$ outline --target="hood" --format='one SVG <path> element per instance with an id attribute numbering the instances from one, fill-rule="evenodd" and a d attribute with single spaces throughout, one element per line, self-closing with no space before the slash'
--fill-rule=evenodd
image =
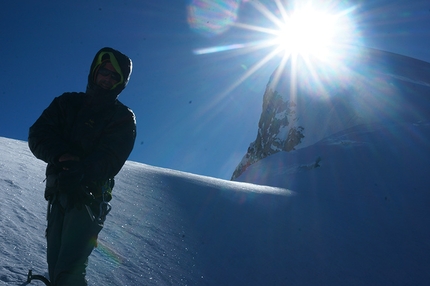
<path id="1" fill-rule="evenodd" d="M 109 47 L 105 47 L 98 51 L 94 58 L 89 71 L 87 89 L 87 94 L 93 97 L 103 96 L 106 101 L 106 97 L 111 100 L 115 100 L 125 87 L 128 83 L 132 70 L 132 62 L 130 58 L 118 51 Z M 121 75 L 121 80 L 110 90 L 106 90 L 100 87 L 95 84 L 95 77 L 100 66 L 106 62 L 110 62 L 114 67 L 117 72 Z"/>

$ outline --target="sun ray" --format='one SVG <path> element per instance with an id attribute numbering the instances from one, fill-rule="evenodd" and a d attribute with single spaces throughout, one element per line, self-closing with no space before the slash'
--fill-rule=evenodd
<path id="1" fill-rule="evenodd" d="M 277 7 L 278 8 L 281 15 L 281 17 L 283 20 L 283 21 L 288 18 L 288 15 L 284 5 L 282 4 L 280 0 L 275 0 L 275 3 Z"/>
<path id="2" fill-rule="evenodd" d="M 249 48 L 254 47 L 261 48 L 265 47 L 269 45 L 266 41 L 256 41 L 254 42 L 244 43 L 228 45 L 210 47 L 199 49 L 192 50 L 194 54 L 199 55 L 213 53 L 226 51 L 238 49 Z"/>
<path id="3" fill-rule="evenodd" d="M 251 1 L 250 3 L 261 13 L 265 16 L 271 21 L 279 27 L 280 27 L 283 25 L 283 21 L 277 17 L 264 5 L 259 1 Z M 282 6 L 282 4 L 281 3 L 277 4 Z M 279 2 L 278 0 L 277 2 Z"/>
<path id="4" fill-rule="evenodd" d="M 249 30 L 253 31 L 266 33 L 268 34 L 277 35 L 278 33 L 278 31 L 274 29 L 257 26 L 248 24 L 240 23 L 235 23 L 234 26 L 240 28 Z"/>
<path id="5" fill-rule="evenodd" d="M 236 28 L 261 33 L 265 35 L 263 40 L 197 49 L 192 52 L 198 55 L 243 49 L 247 54 L 263 48 L 273 47 L 273 50 L 258 61 L 220 94 L 219 101 L 240 85 L 275 57 L 280 56 L 280 62 L 272 80 L 277 81 L 283 69 L 291 68 L 292 89 L 291 93 L 294 98 L 297 83 L 295 81 L 302 68 L 308 70 L 308 76 L 312 77 L 317 84 L 319 90 L 323 85 L 321 76 L 325 76 L 320 71 L 315 69 L 313 62 L 323 60 L 327 65 L 329 69 L 341 64 L 343 49 L 348 46 L 356 33 L 350 18 L 350 15 L 357 7 L 340 7 L 339 1 L 328 1 L 321 5 L 311 1 L 298 1 L 290 2 L 288 7 L 284 6 L 281 0 L 274 0 L 277 8 L 275 13 L 259 1 L 251 1 L 247 2 L 266 18 L 269 23 L 267 27 L 259 26 L 248 23 L 237 22 L 232 25 Z"/>
<path id="6" fill-rule="evenodd" d="M 257 71 L 275 56 L 280 52 L 276 49 L 262 59 L 254 65 L 243 75 L 224 91 L 223 94 L 228 94 L 253 74 Z"/>

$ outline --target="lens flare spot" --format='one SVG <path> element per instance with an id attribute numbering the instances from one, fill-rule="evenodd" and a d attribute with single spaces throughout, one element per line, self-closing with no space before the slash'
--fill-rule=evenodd
<path id="1" fill-rule="evenodd" d="M 237 20 L 238 9 L 240 5 L 241 0 L 224 0 L 220 1 L 206 0 L 192 0 L 187 7 L 187 20 L 191 29 L 197 33 L 206 37 L 212 37 L 226 32 Z"/>

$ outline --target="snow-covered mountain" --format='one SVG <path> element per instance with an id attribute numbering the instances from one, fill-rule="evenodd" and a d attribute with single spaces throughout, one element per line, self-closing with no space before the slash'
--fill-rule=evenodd
<path id="1" fill-rule="evenodd" d="M 411 124 L 395 124 L 388 126 L 373 124 L 356 126 L 331 136 L 316 144 L 289 153 L 281 152 L 266 158 L 251 166 L 239 179 L 253 180 L 283 187 L 288 186 L 290 190 L 228 181 L 165 169 L 128 161 L 117 177 L 112 204 L 113 208 L 100 235 L 98 247 L 90 257 L 87 277 L 90 285 L 428 285 L 430 277 L 430 178 L 428 174 L 430 121 Z M 46 203 L 43 198 L 44 163 L 33 157 L 25 142 L 0 137 L 0 256 L 0 285 L 25 285 L 27 270 L 33 268 L 33 273 L 46 275 L 47 266 L 45 261 L 46 245 L 44 237 Z M 42 285 L 35 280 L 31 285 Z"/>
<path id="2" fill-rule="evenodd" d="M 300 57 L 294 60 L 290 58 L 285 66 L 281 65 L 272 75 L 266 87 L 256 140 L 251 143 L 245 155 L 232 175 L 233 180 L 240 176 L 249 166 L 266 157 L 281 151 L 287 152 L 309 146 L 328 136 L 351 127 L 366 123 L 415 122 L 429 119 L 430 101 L 430 64 L 425 62 L 399 55 L 371 49 L 362 48 L 353 50 L 340 62 L 327 62 L 316 59 L 307 61 Z"/>
<path id="3" fill-rule="evenodd" d="M 265 154 L 246 169 L 234 182 L 165 169 L 128 161 L 116 178 L 111 211 L 100 235 L 98 247 L 90 257 L 87 277 L 90 285 L 427 285 L 430 279 L 430 179 L 427 168 L 430 157 L 430 128 L 429 65 L 412 59 L 376 51 L 370 51 L 357 60 L 356 70 L 345 70 L 340 81 L 330 73 L 317 89 L 306 81 L 298 81 L 301 94 L 283 100 L 279 97 L 288 87 L 288 81 L 274 74 L 266 92 L 264 106 L 270 116 L 260 121 L 261 143 L 251 154 Z M 45 164 L 32 155 L 25 142 L 0 137 L 0 256 L 0 285 L 26 285 L 26 274 L 31 268 L 34 274 L 46 275 L 46 244 L 44 236 L 46 203 L 43 197 Z M 293 134 L 288 141 L 278 136 Z M 367 65 L 358 65 L 366 59 Z"/>

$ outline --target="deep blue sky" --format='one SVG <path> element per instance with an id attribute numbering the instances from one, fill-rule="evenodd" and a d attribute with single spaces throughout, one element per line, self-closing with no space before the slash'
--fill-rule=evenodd
<path id="1" fill-rule="evenodd" d="M 140 0 L 120 1 L 8 1 L 0 11 L 1 43 L 0 48 L 2 59 L 0 71 L 1 94 L 0 117 L 0 136 L 27 141 L 28 129 L 54 97 L 68 91 L 84 91 L 90 64 L 95 53 L 105 45 L 120 50 L 133 59 L 134 68 L 129 85 L 120 96 L 120 100 L 134 110 L 138 123 L 138 135 L 135 147 L 129 159 L 147 164 L 228 179 L 256 136 L 265 86 L 280 59 L 275 57 L 251 76 L 232 89 L 236 82 L 272 49 L 240 49 L 224 52 L 196 55 L 193 51 L 208 47 L 246 43 L 267 39 L 267 34 L 228 27 L 228 20 L 237 16 L 237 22 L 273 28 L 273 24 L 247 1 L 226 0 L 222 1 L 178 1 L 170 0 L 144 1 Z M 430 2 L 426 1 L 337 1 L 345 7 L 357 7 L 351 15 L 361 36 L 355 43 L 401 54 L 430 62 Z M 261 0 L 276 15 L 274 1 Z M 197 7 L 196 18 L 190 18 L 187 14 L 191 7 Z M 231 12 L 229 16 L 216 13 L 222 8 Z"/>

